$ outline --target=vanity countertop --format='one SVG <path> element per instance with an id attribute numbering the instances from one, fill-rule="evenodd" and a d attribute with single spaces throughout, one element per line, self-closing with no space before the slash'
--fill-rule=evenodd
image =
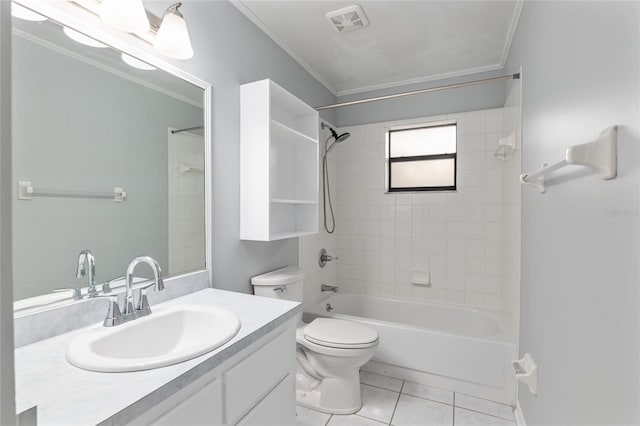
<path id="1" fill-rule="evenodd" d="M 94 328 L 101 328 L 102 324 L 93 325 L 18 348 L 15 353 L 17 413 L 37 405 L 38 425 L 109 425 L 124 424 L 131 421 L 165 398 L 193 381 L 302 311 L 301 304 L 213 289 L 205 289 L 158 305 L 196 304 L 223 307 L 235 313 L 241 321 L 241 328 L 234 338 L 216 350 L 187 361 L 158 369 L 123 373 L 102 373 L 83 370 L 69 364 L 65 356 L 67 347 L 75 337 Z"/>

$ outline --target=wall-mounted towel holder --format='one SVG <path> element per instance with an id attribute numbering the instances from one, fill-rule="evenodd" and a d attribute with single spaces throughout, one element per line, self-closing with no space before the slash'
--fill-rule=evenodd
<path id="1" fill-rule="evenodd" d="M 124 202 L 127 196 L 126 191 L 121 187 L 114 187 L 112 192 L 97 192 L 75 191 L 48 189 L 34 188 L 31 181 L 18 181 L 18 189 L 17 198 L 20 200 L 30 200 L 34 197 L 72 198 L 103 199 L 110 199 L 116 202 Z"/>
<path id="2" fill-rule="evenodd" d="M 203 173 L 205 172 L 204 168 L 200 167 L 192 166 L 185 164 L 180 164 L 179 167 L 179 171 L 181 175 L 183 175 L 189 173 Z"/>
<path id="3" fill-rule="evenodd" d="M 617 126 L 612 126 L 602 131 L 596 140 L 584 144 L 572 146 L 566 149 L 565 159 L 550 166 L 544 165 L 539 171 L 522 174 L 520 178 L 522 184 L 530 185 L 536 187 L 541 193 L 545 193 L 545 177 L 555 171 L 568 165 L 578 165 L 591 168 L 601 179 L 605 180 L 614 179 L 617 175 Z"/>

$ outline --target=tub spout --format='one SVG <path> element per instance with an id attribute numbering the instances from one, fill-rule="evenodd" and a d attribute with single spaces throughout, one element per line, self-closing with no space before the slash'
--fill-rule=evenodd
<path id="1" fill-rule="evenodd" d="M 331 292 L 337 293 L 338 291 L 338 287 L 324 284 L 322 284 L 321 287 L 321 291 L 324 292 L 330 291 Z"/>

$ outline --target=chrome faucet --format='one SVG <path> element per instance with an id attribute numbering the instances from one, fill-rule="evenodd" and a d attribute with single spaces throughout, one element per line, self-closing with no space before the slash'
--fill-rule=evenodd
<path id="1" fill-rule="evenodd" d="M 88 276 L 88 289 L 87 293 L 88 297 L 95 297 L 98 293 L 96 288 L 95 271 L 95 259 L 92 253 L 87 249 L 85 249 L 80 252 L 78 259 L 78 263 L 76 277 L 78 278 Z"/>
<path id="2" fill-rule="evenodd" d="M 163 280 L 161 277 L 161 268 L 157 261 L 148 256 L 135 257 L 128 266 L 125 277 L 125 285 L 126 289 L 124 310 L 121 310 L 118 304 L 118 295 L 112 294 L 97 297 L 106 297 L 110 298 L 109 309 L 103 324 L 105 327 L 116 326 L 136 319 L 151 314 L 151 311 L 146 294 L 149 288 L 153 287 L 155 291 L 163 291 L 165 288 Z M 136 266 L 141 263 L 147 263 L 151 268 L 154 275 L 154 281 L 150 284 L 139 288 L 138 299 L 138 303 L 134 305 L 133 288 L 133 273 Z"/>
<path id="3" fill-rule="evenodd" d="M 160 276 L 161 274 L 161 270 L 160 266 L 156 260 L 148 256 L 141 256 L 133 259 L 128 266 L 125 276 L 126 295 L 124 315 L 135 313 L 138 317 L 150 314 L 151 312 L 147 298 L 146 291 L 153 286 L 155 291 L 163 291 L 165 288 L 163 280 Z M 154 282 L 139 289 L 138 300 L 138 305 L 134 311 L 133 284 L 133 273 L 136 266 L 141 263 L 145 263 L 151 267 L 154 275 Z"/>
<path id="4" fill-rule="evenodd" d="M 338 287 L 324 284 L 322 284 L 321 287 L 321 291 L 324 292 L 328 292 L 326 291 L 337 293 L 338 291 Z"/>

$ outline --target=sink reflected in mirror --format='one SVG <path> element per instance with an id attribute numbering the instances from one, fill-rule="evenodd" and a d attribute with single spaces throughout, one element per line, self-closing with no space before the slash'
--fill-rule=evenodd
<path id="1" fill-rule="evenodd" d="M 87 370 L 101 372 L 126 372 L 153 369 L 174 364 L 197 357 L 222 346 L 234 337 L 240 329 L 240 321 L 234 313 L 224 308 L 195 305 L 179 305 L 167 307 L 158 307 L 153 314 L 116 327 L 100 328 L 91 327 L 73 341 L 68 348 L 66 355 L 67 359 L 72 365 Z"/>

